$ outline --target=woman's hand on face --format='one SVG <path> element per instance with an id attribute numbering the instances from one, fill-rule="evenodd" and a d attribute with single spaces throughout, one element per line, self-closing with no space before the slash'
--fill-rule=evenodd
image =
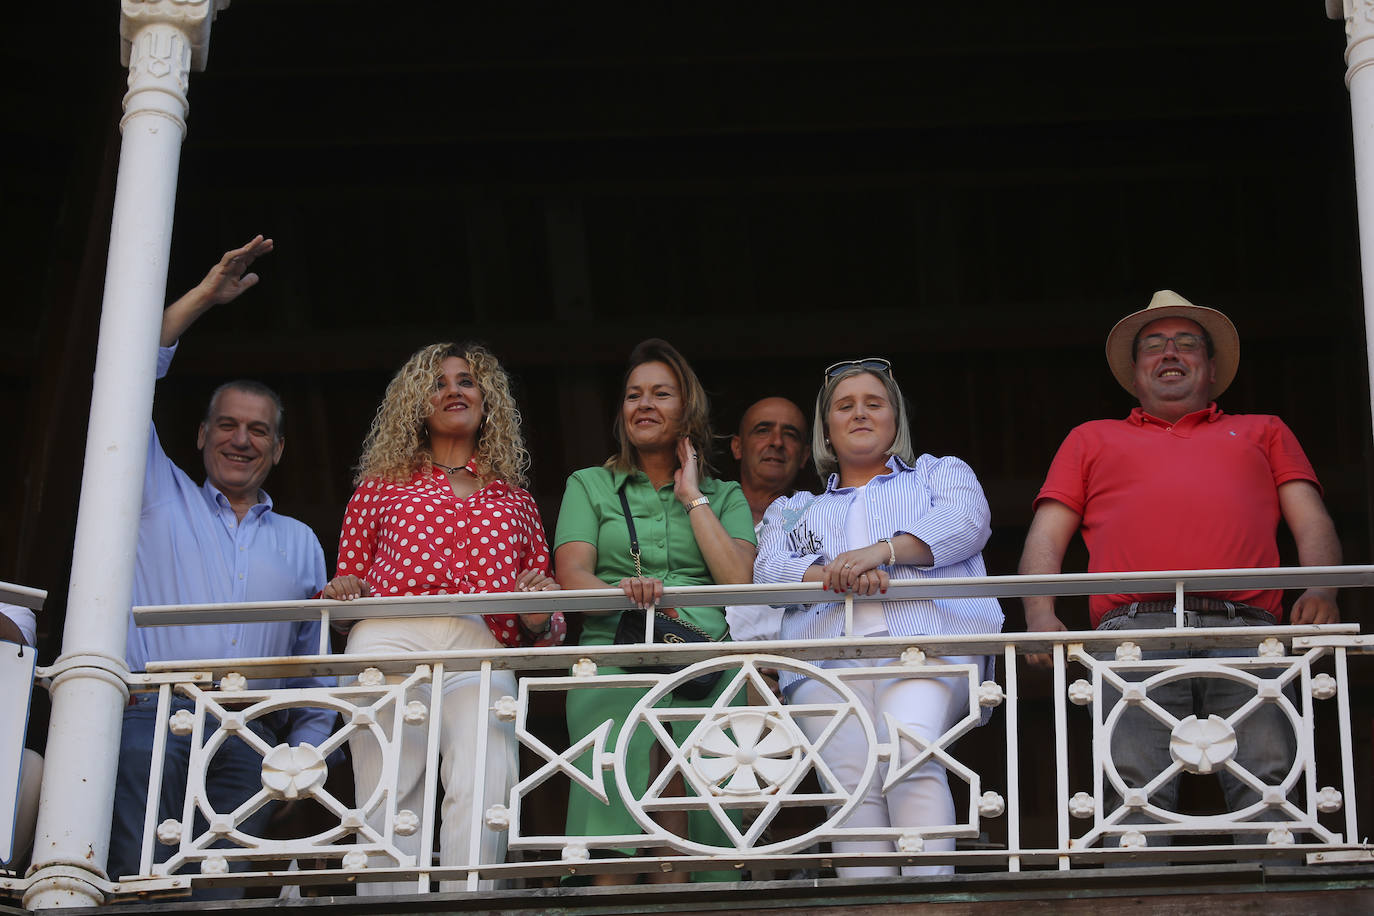
<path id="1" fill-rule="evenodd" d="M 637 606 L 641 608 L 646 608 L 652 605 L 670 617 L 677 617 L 676 610 L 659 606 L 664 594 L 663 580 L 651 577 L 627 577 L 620 580 L 619 586 L 626 596 Z"/>
<path id="2" fill-rule="evenodd" d="M 824 567 L 823 588 L 841 593 L 850 592 L 865 596 L 887 592 L 889 581 L 889 573 L 878 567 L 890 557 L 887 548 L 879 543 L 867 547 L 843 552 Z"/>
<path id="3" fill-rule="evenodd" d="M 372 597 L 372 587 L 364 580 L 354 575 L 345 575 L 334 578 L 326 585 L 321 594 L 321 598 L 349 601 L 362 597 Z"/>
<path id="4" fill-rule="evenodd" d="M 523 592 L 538 591 L 559 590 L 560 586 L 555 579 L 533 568 L 522 571 L 516 578 L 514 590 Z"/>
<path id="5" fill-rule="evenodd" d="M 702 495 L 699 488 L 699 463 L 696 449 L 686 436 L 678 439 L 676 452 L 680 467 L 674 473 L 674 496 L 685 506 Z"/>

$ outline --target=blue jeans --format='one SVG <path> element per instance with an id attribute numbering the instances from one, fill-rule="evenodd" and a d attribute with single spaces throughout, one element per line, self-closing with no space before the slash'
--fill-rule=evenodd
<path id="1" fill-rule="evenodd" d="M 107 871 L 112 880 L 137 873 L 139 868 L 153 744 L 156 727 L 157 694 L 136 694 L 124 714 Z M 262 756 L 237 737 L 227 740 L 211 760 L 206 772 L 206 791 L 210 805 L 216 813 L 230 813 L 261 789 Z M 157 824 L 168 818 L 182 820 L 190 752 L 190 736 L 177 736 L 168 730 Z M 275 801 L 261 807 L 238 825 L 240 832 L 261 836 L 272 816 Z M 245 896 L 243 887 L 202 889 L 193 894 L 194 899 L 237 899 Z M 278 740 L 265 725 L 255 719 L 248 726 L 271 746 Z M 170 857 L 175 848 L 154 841 L 154 862 L 164 862 Z M 182 709 L 195 710 L 192 701 L 175 696 L 170 703 L 168 716 Z M 203 815 L 197 811 L 192 828 L 197 835 L 208 827 Z M 215 719 L 207 717 L 206 741 L 215 727 Z M 237 845 L 223 839 L 212 844 L 223 848 Z M 193 864 L 181 869 L 185 873 L 195 873 L 199 869 Z M 234 871 L 246 870 L 248 865 L 231 863 Z"/>
<path id="2" fill-rule="evenodd" d="M 1235 762 L 1269 787 L 1281 784 L 1293 765 L 1296 754 L 1296 736 L 1292 725 L 1274 702 L 1263 702 L 1236 727 Z M 1174 763 L 1170 750 L 1171 728 L 1147 711 L 1136 706 L 1124 712 L 1112 732 L 1112 758 L 1123 781 L 1131 788 L 1143 787 Z M 1256 695 L 1253 688 L 1229 679 L 1202 676 L 1178 680 L 1149 688 L 1148 698 L 1179 720 L 1195 714 L 1200 720 L 1212 715 L 1227 719 Z M 1173 612 L 1149 612 L 1107 620 L 1097 628 L 1101 631 L 1123 631 L 1143 629 L 1167 629 L 1176 626 Z M 1184 612 L 1187 627 L 1255 627 L 1255 643 L 1262 641 L 1264 623 L 1221 612 Z M 1258 793 L 1223 767 L 1216 771 L 1228 811 L 1238 811 L 1259 801 Z M 1148 802 L 1165 810 L 1178 811 L 1179 780 L 1177 776 L 1151 791 Z M 1188 650 L 1186 658 L 1256 656 L 1257 651 L 1234 648 Z M 1122 699 L 1119 692 L 1104 683 L 1103 700 L 1104 716 Z M 1103 811 L 1109 811 L 1122 801 L 1107 781 Z M 1152 823 L 1157 821 L 1139 810 L 1124 817 L 1120 823 Z M 1142 652 L 1142 660 L 1180 657 L 1176 651 Z M 1236 843 L 1265 843 L 1265 834 L 1235 836 Z M 1271 809 L 1259 812 L 1253 819 L 1259 821 L 1281 819 L 1281 815 Z M 1143 680 L 1151 674 L 1122 672 L 1127 681 Z M 1269 671 L 1248 669 L 1251 674 L 1271 676 Z M 1114 659 L 1114 652 L 1097 656 Z"/>

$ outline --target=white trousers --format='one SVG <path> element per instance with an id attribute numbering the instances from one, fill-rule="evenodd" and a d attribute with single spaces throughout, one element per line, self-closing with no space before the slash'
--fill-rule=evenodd
<path id="1" fill-rule="evenodd" d="M 880 761 L 867 788 L 857 786 L 866 764 L 868 750 L 860 723 L 850 715 L 819 753 L 841 786 L 827 786 L 831 791 L 864 792 L 861 800 L 841 826 L 847 828 L 917 827 L 954 824 L 955 810 L 943 765 L 929 759 L 885 794 L 881 788 L 886 767 Z M 928 741 L 939 737 L 968 712 L 968 677 L 963 673 L 947 678 L 846 679 L 864 713 L 873 721 L 879 743 L 889 741 L 886 714 L 890 714 L 901 726 Z M 882 877 L 953 874 L 953 867 L 948 865 L 910 866 L 849 866 L 836 868 L 838 877 Z M 841 696 L 821 682 L 806 678 L 793 689 L 789 704 L 835 704 Z M 832 842 L 834 854 L 895 851 L 895 843 L 884 840 Z M 817 742 L 827 722 L 824 717 L 801 716 L 796 720 L 810 741 Z M 866 667 L 872 662 L 853 659 L 827 661 L 827 670 Z M 925 851 L 953 851 L 953 838 L 926 839 Z M 955 657 L 931 661 L 952 664 L 981 663 L 981 658 Z M 918 751 L 914 744 L 904 740 L 903 760 Z"/>
<path id="2" fill-rule="evenodd" d="M 517 771 L 514 723 L 497 721 L 489 709 L 478 709 L 480 673 L 465 672 L 444 677 L 439 738 L 440 782 L 444 793 L 438 830 L 441 866 L 466 865 L 473 854 L 470 841 L 474 814 L 480 818 L 491 804 L 506 804 Z M 347 654 L 421 652 L 499 648 L 498 643 L 480 616 L 378 619 L 358 622 L 349 635 Z M 402 725 L 401 749 L 395 798 L 396 810 L 409 809 L 425 820 L 424 795 L 426 725 Z M 351 739 L 357 805 L 363 806 L 382 780 L 383 758 L 380 745 L 371 735 L 361 734 Z M 507 833 L 480 827 L 477 862 L 499 863 L 505 860 Z M 417 883 L 358 882 L 358 895 L 417 893 Z M 407 836 L 395 836 L 395 844 L 402 852 L 417 856 L 417 864 L 428 867 L 431 850 L 420 850 L 421 830 Z M 496 670 L 492 675 L 490 700 L 517 693 L 514 673 Z M 485 787 L 475 785 L 477 738 L 482 727 L 487 729 Z M 426 685 L 409 691 L 404 701 L 420 700 L 429 708 L 431 689 Z M 380 831 L 385 826 L 385 803 L 368 815 L 368 825 Z M 390 857 L 373 855 L 369 867 L 396 865 Z M 441 891 L 466 889 L 465 882 L 441 882 Z M 390 714 L 381 717 L 384 732 L 390 736 Z M 496 882 L 481 881 L 480 889 L 493 889 Z M 398 683 L 403 677 L 388 677 L 390 683 Z"/>

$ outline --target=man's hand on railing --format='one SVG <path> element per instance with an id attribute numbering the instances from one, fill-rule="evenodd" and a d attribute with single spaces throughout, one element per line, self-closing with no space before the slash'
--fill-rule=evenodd
<path id="1" fill-rule="evenodd" d="M 321 594 L 321 598 L 348 601 L 361 597 L 372 597 L 372 587 L 364 580 L 354 575 L 345 575 L 334 578 L 326 585 Z"/>
<path id="2" fill-rule="evenodd" d="M 1339 623 L 1339 612 L 1336 602 L 1336 589 L 1314 587 L 1306 590 L 1294 604 L 1290 612 L 1290 623 L 1294 625 L 1315 625 Z"/>
<path id="3" fill-rule="evenodd" d="M 1041 598 L 1033 599 L 1027 598 L 1025 602 L 1027 633 L 1050 633 L 1067 631 L 1067 627 L 1055 614 L 1052 600 Z M 1052 664 L 1052 656 L 1047 653 L 1033 653 L 1025 656 L 1030 666 L 1038 668 L 1046 668 Z"/>

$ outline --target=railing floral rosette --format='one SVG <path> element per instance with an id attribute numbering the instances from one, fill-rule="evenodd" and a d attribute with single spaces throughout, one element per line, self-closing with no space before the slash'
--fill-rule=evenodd
<path id="1" fill-rule="evenodd" d="M 978 800 L 981 796 L 979 774 L 953 757 L 949 746 L 980 721 L 978 666 L 929 664 L 920 650 L 904 653 L 897 664 L 830 670 L 778 655 L 736 655 L 698 662 L 674 674 L 597 676 L 594 661 L 580 660 L 571 677 L 523 678 L 516 734 L 543 762 L 513 789 L 511 849 L 556 850 L 565 862 L 586 862 L 589 849 L 669 847 L 685 855 L 738 857 L 742 853 L 765 856 L 791 853 L 834 839 L 889 839 L 919 848 L 921 837 L 978 836 Z M 842 825 L 874 777 L 889 786 L 932 758 L 968 784 L 973 804 L 966 823 L 928 825 L 921 829 L 845 830 Z M 968 710 L 952 728 L 930 740 L 890 723 L 891 742 L 879 742 L 879 730 L 847 684 L 855 678 L 962 677 L 969 679 Z M 606 773 L 644 834 L 606 837 L 521 836 L 518 816 L 527 794 L 557 774 L 603 802 L 607 801 Z M 615 723 L 607 719 L 583 741 L 556 753 L 532 733 L 525 718 L 532 692 L 619 688 L 649 688 L 620 730 L 613 750 L 606 747 Z M 850 719 L 862 730 L 865 767 L 856 786 L 844 787 L 826 765 L 820 753 Z M 820 681 L 838 697 L 834 704 L 784 705 L 773 693 L 760 668 L 794 672 Z M 716 703 L 706 708 L 663 708 L 658 705 L 675 687 L 709 671 L 720 671 L 727 682 Z M 730 843 L 724 846 L 698 842 L 662 827 L 655 812 L 707 810 Z M 634 791 L 627 780 L 626 753 L 640 729 L 649 731 L 663 762 L 644 792 Z M 787 808 L 816 809 L 817 827 L 796 836 L 770 842 L 767 832 L 780 812 Z M 668 725 L 676 721 L 692 723 L 688 738 L 676 741 Z M 812 719 L 821 726 L 817 740 L 809 740 L 798 721 Z M 669 794 L 674 777 L 680 777 L 687 793 Z M 591 776 L 581 771 L 575 763 L 590 754 Z M 744 814 L 744 827 L 729 816 L 731 810 Z M 804 786 L 811 772 L 819 779 Z"/>
<path id="2" fill-rule="evenodd" d="M 245 659 L 159 663 L 129 678 L 131 688 L 160 690 L 155 766 L 170 735 L 186 736 L 192 747 L 182 817 L 157 822 L 160 769 L 152 777 L 140 874 L 97 883 L 113 897 L 231 883 L 336 884 L 352 881 L 413 880 L 417 892 L 436 880 L 512 879 L 607 872 L 820 868 L 832 865 L 956 863 L 966 868 L 1019 870 L 1027 864 L 1065 868 L 1111 860 L 1266 859 L 1371 860 L 1356 820 L 1348 656 L 1370 653 L 1374 640 L 1347 626 L 1069 632 L 690 645 L 615 646 L 396 655 Z M 427 849 L 436 834 L 439 704 L 457 699 L 416 700 L 417 688 L 458 672 L 475 672 L 480 685 L 473 702 L 489 721 L 513 728 L 528 761 L 508 797 L 471 813 L 470 836 L 501 830 L 509 840 L 507 862 L 472 862 L 446 868 L 405 855 L 396 838 L 416 835 Z M 1118 593 L 1374 584 L 1374 567 L 896 581 L 887 597 Z M 627 609 L 618 589 L 574 592 L 135 609 L 143 626 L 275 619 L 357 619 L 376 616 Z M 968 705 L 943 734 L 925 739 L 888 722 L 871 722 L 851 689 L 858 679 L 896 676 L 966 679 Z M 920 765 L 942 767 L 967 805 L 951 823 L 882 830 L 846 826 L 859 790 L 876 782 L 886 790 Z M 614 741 L 609 719 L 572 746 L 558 746 L 529 720 L 536 695 L 616 686 L 643 692 Z M 616 837 L 526 833 L 526 825 L 562 820 L 530 809 L 575 790 L 624 800 L 640 832 Z M 1258 796 L 1229 814 L 1192 815 L 1161 801 L 1162 789 L 1181 773 L 1225 772 Z M 239 740 L 261 759 L 261 788 L 231 811 L 215 811 L 204 794 L 203 775 L 230 740 Z M 350 807 L 331 793 L 325 781 L 330 756 L 352 740 L 377 741 L 382 749 L 382 786 Z M 313 799 L 327 812 L 328 826 L 309 836 L 278 840 L 249 834 L 242 822 L 272 800 Z M 277 745 L 260 737 L 257 721 L 296 706 L 338 711 L 340 725 L 319 747 Z M 757 603 L 795 604 L 827 599 L 818 587 L 711 586 L 668 590 L 682 606 Z M 1134 731 L 1128 713 L 1163 733 L 1169 756 L 1138 786 L 1124 778 L 1111 751 L 1114 737 Z M 1052 658 L 1053 718 L 1022 735 L 1017 656 L 1034 653 Z M 1198 679 L 1229 684 L 1248 696 L 1209 717 L 1177 716 L 1156 699 L 1161 690 Z M 1277 718 L 1296 751 L 1277 776 L 1262 778 L 1246 764 L 1247 731 L 1261 714 Z M 393 790 L 402 734 L 425 735 L 425 801 L 419 810 L 397 810 Z M 856 786 L 837 786 L 821 753 L 846 722 L 862 737 L 866 762 Z M 776 700 L 761 668 L 802 675 L 823 682 L 834 701 L 802 707 Z M 721 671 L 723 699 L 705 708 L 666 708 L 658 703 L 677 685 L 707 671 Z M 623 762 L 634 735 L 647 735 L 662 762 L 644 790 L 633 790 Z M 671 810 L 705 812 L 725 836 L 717 845 L 669 829 Z M 1036 820 L 1034 842 L 1025 841 L 1023 793 L 1054 799 L 1054 829 Z M 309 675 L 337 676 L 336 687 L 255 689 L 258 679 Z M 1024 786 L 1019 760 L 1054 754 L 1054 783 Z M 824 847 L 830 840 L 889 840 L 890 851 L 836 857 Z M 985 679 L 980 664 L 943 664 L 942 658 L 1001 657 L 1001 684 Z M 956 743 L 992 714 L 975 761 Z M 460 771 L 483 785 L 482 733 Z M 951 852 L 925 849 L 930 838 L 984 839 Z M 668 674 L 596 672 L 649 665 L 681 669 Z M 790 809 L 802 809 L 804 827 L 778 825 Z M 27 880 L 0 876 L 0 889 L 23 892 Z M 521 675 L 515 697 L 498 684 L 510 682 L 506 670 Z M 191 701 L 173 713 L 173 693 Z M 823 667 L 822 659 L 845 659 L 844 667 Z M 1318 748 L 1340 748 L 1319 762 Z"/>

